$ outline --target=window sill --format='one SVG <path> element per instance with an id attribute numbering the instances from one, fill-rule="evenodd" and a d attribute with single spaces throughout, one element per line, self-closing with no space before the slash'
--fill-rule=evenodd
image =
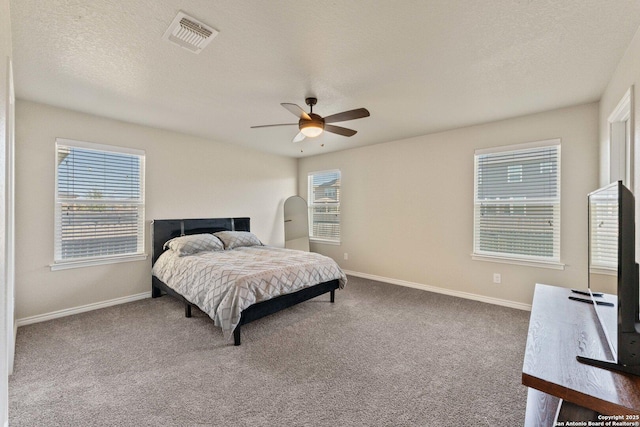
<path id="1" fill-rule="evenodd" d="M 68 261 L 58 262 L 50 265 L 51 272 L 52 271 L 64 270 L 69 269 L 86 267 L 102 265 L 145 260 L 147 259 L 147 254 L 137 254 L 133 255 L 117 256 L 105 258 L 81 260 L 77 261 Z"/>
<path id="2" fill-rule="evenodd" d="M 618 274 L 617 269 L 604 267 L 591 267 L 588 271 L 592 274 L 606 275 L 615 276 Z"/>
<path id="3" fill-rule="evenodd" d="M 310 243 L 318 244 L 337 245 L 337 246 L 341 245 L 341 241 L 336 241 L 317 239 L 311 238 L 309 239 Z"/>
<path id="4" fill-rule="evenodd" d="M 565 264 L 563 263 L 551 261 L 542 261 L 522 259 L 513 258 L 496 256 L 483 255 L 477 254 L 472 254 L 472 259 L 476 260 L 500 263 L 512 264 L 517 265 L 551 269 L 560 270 L 565 270 Z"/>

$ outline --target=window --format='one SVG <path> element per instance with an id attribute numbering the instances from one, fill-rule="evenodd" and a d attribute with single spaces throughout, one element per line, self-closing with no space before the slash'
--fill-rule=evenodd
<path id="1" fill-rule="evenodd" d="M 594 193 L 589 196 L 589 241 L 590 269 L 594 272 L 602 274 L 616 274 L 618 266 L 618 237 L 619 225 L 618 186 L 612 186 Z"/>
<path id="2" fill-rule="evenodd" d="M 474 246 L 474 257 L 510 259 L 534 264 L 543 263 L 560 265 L 560 140 L 551 140 L 512 146 L 481 150 L 475 152 Z"/>
<path id="3" fill-rule="evenodd" d="M 522 166 L 523 165 L 520 164 L 516 165 L 511 165 L 507 167 L 507 182 L 510 183 L 518 182 L 522 182 Z"/>
<path id="4" fill-rule="evenodd" d="M 340 225 L 341 174 L 339 170 L 330 170 L 332 171 L 313 172 L 308 175 L 309 230 L 310 238 L 317 241 L 339 243 L 341 234 Z"/>
<path id="5" fill-rule="evenodd" d="M 62 139 L 56 139 L 55 249 L 53 269 L 65 268 L 133 259 L 144 259 L 144 151 Z"/>

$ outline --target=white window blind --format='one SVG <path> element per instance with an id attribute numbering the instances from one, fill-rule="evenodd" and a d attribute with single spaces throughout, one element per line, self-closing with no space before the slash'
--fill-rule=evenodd
<path id="1" fill-rule="evenodd" d="M 340 237 L 341 233 L 340 224 L 341 174 L 339 170 L 330 170 L 332 171 L 313 172 L 308 175 L 308 197 L 309 219 L 309 234 L 311 239 L 333 242 L 340 242 Z"/>
<path id="2" fill-rule="evenodd" d="M 590 240 L 589 244 L 590 256 L 590 268 L 609 270 L 617 271 L 618 265 L 618 234 L 619 230 L 618 193 L 618 186 L 614 185 L 594 193 L 589 196 L 589 214 Z"/>
<path id="3" fill-rule="evenodd" d="M 76 141 L 56 139 L 56 148 L 55 250 L 54 251 L 55 263 L 62 263 L 118 257 L 129 255 L 142 255 L 144 251 L 144 165 L 145 155 L 142 151 Z"/>
<path id="4" fill-rule="evenodd" d="M 519 259 L 526 261 L 560 262 L 560 140 L 551 140 L 486 150 L 477 150 L 475 157 L 474 245 L 474 254 L 495 257 Z"/>

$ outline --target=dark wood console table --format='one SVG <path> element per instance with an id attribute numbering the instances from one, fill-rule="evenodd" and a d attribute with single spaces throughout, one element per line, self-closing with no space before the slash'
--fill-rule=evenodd
<path id="1" fill-rule="evenodd" d="M 566 421 L 603 421 L 602 415 L 623 416 L 619 421 L 640 421 L 640 377 L 618 373 L 583 364 L 576 360 L 576 355 L 602 359 L 607 359 L 610 352 L 597 320 L 593 305 L 570 300 L 571 289 L 538 284 L 535 289 L 522 374 L 522 384 L 529 387 L 525 426 L 538 427 L 564 425 Z M 606 317 L 605 321 L 616 321 L 614 317 Z"/>

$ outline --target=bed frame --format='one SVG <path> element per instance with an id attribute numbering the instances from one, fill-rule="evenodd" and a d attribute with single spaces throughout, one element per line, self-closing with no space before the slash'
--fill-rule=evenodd
<path id="1" fill-rule="evenodd" d="M 172 238 L 190 234 L 209 233 L 228 230 L 235 231 L 250 231 L 250 218 L 245 217 L 237 218 L 185 219 L 152 220 L 152 266 L 164 251 L 164 243 Z M 250 322 L 326 293 L 330 292 L 330 302 L 335 303 L 335 291 L 339 286 L 339 281 L 336 279 L 311 286 L 290 294 L 282 295 L 278 297 L 251 305 L 242 311 L 241 318 L 234 331 L 234 345 L 238 346 L 241 342 L 240 336 L 241 326 Z M 183 302 L 185 306 L 185 317 L 191 317 L 191 310 L 192 304 L 179 294 L 156 277 L 152 275 L 152 297 L 156 298 L 167 294 Z"/>

